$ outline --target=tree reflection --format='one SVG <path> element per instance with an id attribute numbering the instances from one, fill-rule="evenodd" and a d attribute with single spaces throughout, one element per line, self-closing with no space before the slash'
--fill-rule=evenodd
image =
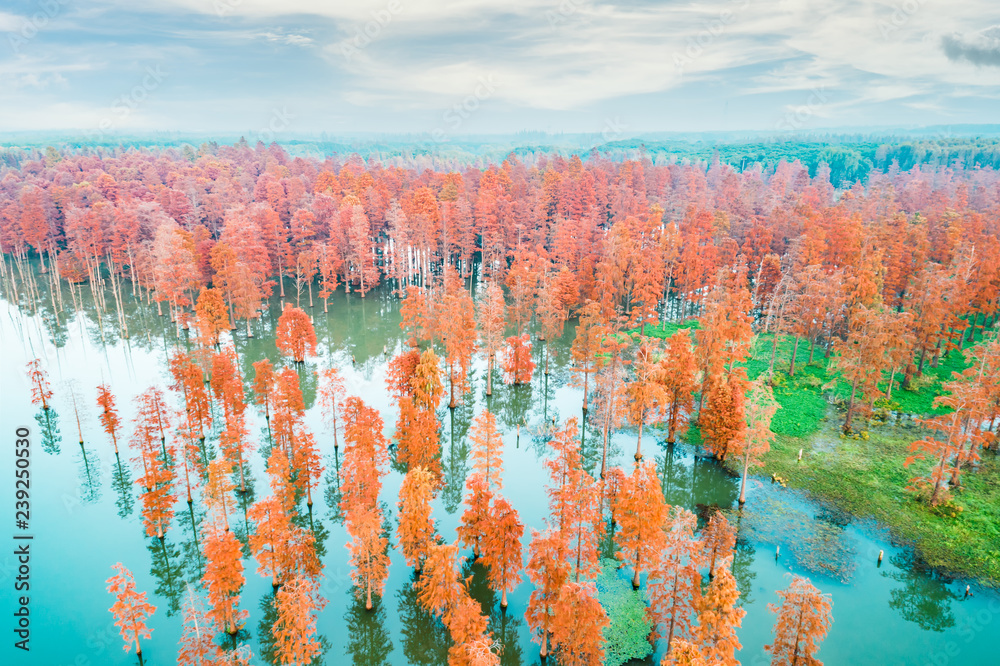
<path id="1" fill-rule="evenodd" d="M 751 540 L 741 535 L 742 512 L 738 510 L 735 514 L 735 528 L 737 535 L 737 539 L 731 568 L 733 575 L 737 582 L 742 604 L 745 607 L 753 603 L 752 593 L 753 587 L 753 581 L 757 577 L 753 567 L 755 554 L 755 548 Z M 727 512 L 726 518 L 733 522 L 734 518 L 733 512 Z"/>
<path id="2" fill-rule="evenodd" d="M 691 493 L 692 476 L 685 461 L 685 457 L 680 453 L 678 444 L 670 445 L 661 446 L 662 453 L 654 454 L 659 476 L 665 499 L 668 504 L 688 506 Z"/>
<path id="3" fill-rule="evenodd" d="M 413 577 L 397 594 L 398 613 L 401 624 L 403 650 L 407 664 L 418 666 L 435 666 L 448 663 L 448 652 L 450 644 L 450 637 L 447 630 L 439 619 L 430 613 L 419 603 Z"/>
<path id="4" fill-rule="evenodd" d="M 90 458 L 85 447 L 81 446 L 77 454 L 79 489 L 79 501 L 85 504 L 91 504 L 100 500 L 100 475 L 99 470 L 100 462 L 95 452 L 91 452 Z M 92 469 L 91 456 L 94 460 Z"/>
<path id="5" fill-rule="evenodd" d="M 738 495 L 739 477 L 731 473 L 714 458 L 710 456 L 694 455 L 691 474 L 690 502 L 692 506 L 697 502 L 722 506 L 731 506 L 737 501 Z"/>
<path id="6" fill-rule="evenodd" d="M 340 473 L 339 452 L 335 451 L 333 457 L 333 464 L 326 464 L 324 499 L 327 506 L 330 511 L 329 515 L 334 524 L 338 524 L 342 523 L 344 519 L 344 515 L 341 509 L 341 502 L 343 498 L 340 485 Z"/>
<path id="7" fill-rule="evenodd" d="M 260 650 L 260 656 L 266 663 L 278 665 L 278 656 L 275 649 L 275 641 L 273 631 L 273 627 L 278 618 L 275 602 L 275 594 L 269 593 L 262 596 L 259 606 L 261 619 L 258 625 L 258 642 Z"/>
<path id="8" fill-rule="evenodd" d="M 959 597 L 947 588 L 951 580 L 944 578 L 934 570 L 916 558 L 912 552 L 903 552 L 890 558 L 890 563 L 896 568 L 882 571 L 882 575 L 902 583 L 901 587 L 891 590 L 889 606 L 898 611 L 901 617 L 915 623 L 923 629 L 941 632 L 955 625 L 955 618 L 951 608 L 951 602 Z"/>
<path id="9" fill-rule="evenodd" d="M 522 385 L 503 385 L 494 387 L 494 394 L 492 403 L 495 407 L 498 420 L 509 431 L 514 431 L 520 424 L 523 428 L 527 422 L 527 417 L 531 407 L 532 388 L 530 384 Z"/>
<path id="10" fill-rule="evenodd" d="M 202 572 L 202 557 L 201 548 L 198 538 L 198 519 L 195 513 L 194 504 L 189 504 L 187 511 L 181 511 L 176 514 L 176 519 L 182 531 L 190 532 L 192 539 L 181 541 L 182 557 L 191 579 L 201 578 Z"/>
<path id="11" fill-rule="evenodd" d="M 589 423 L 584 419 L 579 422 L 585 425 L 580 429 L 581 443 L 581 452 L 583 468 L 593 476 L 599 475 L 603 449 L 603 442 L 600 428 L 594 423 Z M 545 442 L 544 450 L 540 451 L 540 455 L 547 455 L 549 450 L 548 443 L 553 438 L 549 437 Z M 609 439 L 609 460 L 614 449 Z M 558 423 L 556 427 L 561 427 L 563 423 Z"/>
<path id="12" fill-rule="evenodd" d="M 379 666 L 389 663 L 388 658 L 394 647 L 385 624 L 386 618 L 385 606 L 381 597 L 375 598 L 372 610 L 365 610 L 365 595 L 359 591 L 351 589 L 347 592 L 351 599 L 351 603 L 345 615 L 349 638 L 346 648 L 347 653 L 351 655 L 353 663 L 360 666 Z"/>
<path id="13" fill-rule="evenodd" d="M 499 612 L 491 614 L 487 630 L 492 634 L 493 638 L 501 644 L 500 662 L 502 666 L 520 666 L 523 662 L 522 654 L 519 636 L 519 630 L 523 622 L 520 614 L 505 612 Z"/>
<path id="14" fill-rule="evenodd" d="M 60 448 L 59 444 L 61 437 L 58 422 L 58 416 L 54 408 L 40 411 L 35 417 L 37 423 L 42 436 L 41 445 L 43 451 L 54 455 L 60 453 Z"/>
<path id="15" fill-rule="evenodd" d="M 489 618 L 488 629 L 494 640 L 499 641 L 502 647 L 501 664 L 520 665 L 522 660 L 518 632 L 521 622 L 520 616 L 500 610 L 498 594 L 489 587 L 487 570 L 480 560 L 467 560 L 463 567 L 463 576 L 469 580 L 468 590 L 471 597 L 480 604 L 481 612 Z"/>
<path id="16" fill-rule="evenodd" d="M 449 418 L 450 426 L 450 432 L 448 453 L 442 453 L 445 483 L 442 493 L 442 497 L 446 512 L 450 514 L 455 512 L 461 503 L 464 491 L 464 485 L 468 469 L 468 456 L 469 450 L 467 438 L 458 436 L 456 410 L 452 410 Z M 466 431 L 469 424 L 465 424 Z"/>
<path id="17" fill-rule="evenodd" d="M 180 599 L 185 587 L 184 582 L 181 556 L 179 549 L 171 543 L 155 538 L 148 538 L 147 543 L 147 549 L 150 553 L 151 559 L 151 573 L 158 581 L 154 592 L 169 601 L 166 611 L 168 617 L 173 615 L 180 607 Z"/>
<path id="18" fill-rule="evenodd" d="M 112 483 L 117 495 L 115 503 L 118 508 L 118 517 L 125 518 L 130 515 L 134 507 L 135 499 L 132 494 L 133 489 L 128 466 L 122 465 L 120 457 L 116 456 L 116 466 L 112 476 Z"/>

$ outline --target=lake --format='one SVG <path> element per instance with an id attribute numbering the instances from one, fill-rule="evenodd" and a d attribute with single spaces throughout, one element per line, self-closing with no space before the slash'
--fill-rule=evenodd
<path id="1" fill-rule="evenodd" d="M 12 647 L 9 630 L 0 662 L 53 665 L 131 664 L 108 610 L 113 598 L 104 589 L 113 563 L 122 561 L 157 608 L 142 650 L 147 664 L 174 664 L 181 627 L 179 604 L 189 584 L 196 587 L 203 564 L 192 526 L 204 520 L 204 510 L 181 500 L 164 542 L 144 536 L 133 472 L 123 447 L 120 465 L 98 421 L 95 386 L 110 383 L 125 423 L 123 442 L 132 428 L 133 397 L 150 386 L 168 387 L 167 355 L 177 348 L 195 345 L 152 305 L 125 293 L 125 313 L 131 338 L 120 340 L 113 300 L 99 318 L 87 286 L 80 290 L 81 311 L 75 312 L 64 284 L 64 312 L 54 317 L 45 281 L 39 281 L 41 300 L 37 312 L 26 302 L 0 302 L 0 363 L 2 432 L 9 442 L 20 425 L 32 431 L 31 659 Z M 792 573 L 808 576 L 821 591 L 832 595 L 834 622 L 818 656 L 827 664 L 995 664 L 1000 630 L 1000 596 L 972 581 L 953 580 L 924 566 L 907 546 L 894 543 L 885 530 L 760 477 L 751 481 L 744 513 L 735 512 L 740 480 L 684 442 L 668 448 L 657 429 L 645 430 L 643 450 L 655 458 L 667 501 L 704 515 L 706 507 L 718 504 L 741 529 L 734 567 L 747 615 L 739 632 L 743 664 L 769 664 L 762 646 L 770 641 L 774 615 L 766 609 Z M 404 347 L 397 301 L 384 287 L 363 298 L 340 291 L 330 298 L 327 313 L 318 298 L 310 309 L 319 341 L 318 355 L 301 370 L 308 422 L 319 441 L 327 470 L 312 515 L 325 570 L 321 593 L 330 601 L 318 618 L 327 664 L 446 664 L 447 632 L 417 605 L 411 571 L 394 548 L 385 595 L 371 614 L 352 595 L 345 530 L 334 508 L 337 461 L 315 402 L 315 370 L 332 365 L 342 371 L 348 392 L 381 411 L 389 437 L 397 417 L 385 389 L 386 361 Z M 470 376 L 472 390 L 456 410 L 439 409 L 445 487 L 433 505 L 440 535 L 453 541 L 469 464 L 467 433 L 475 413 L 489 407 L 504 432 L 504 494 L 519 513 L 527 532 L 542 528 L 547 509 L 545 457 L 551 425 L 581 414 L 582 390 L 569 386 L 569 349 L 574 333 L 572 320 L 555 343 L 547 377 L 540 362 L 530 386 L 512 387 L 495 380 L 493 397 L 485 396 L 485 362 L 477 357 Z M 474 596 L 492 613 L 490 629 L 504 644 L 503 664 L 538 664 L 538 646 L 530 642 L 523 615 L 532 586 L 525 580 L 509 598 L 509 610 L 503 616 L 479 566 L 472 566 Z M 263 664 L 261 639 L 274 618 L 271 583 L 258 575 L 253 560 L 245 560 L 246 583 L 240 605 L 251 613 L 245 638 L 257 664 Z M 251 364 L 265 357 L 280 362 L 273 335 L 281 303 L 274 297 L 267 312 L 252 324 L 253 339 L 237 328 L 234 341 L 246 385 L 252 377 Z M 237 536 L 246 534 L 245 507 L 268 488 L 258 448 L 268 438 L 263 416 L 251 405 L 247 411 L 255 452 L 250 458 L 250 490 L 232 523 Z M 37 356 L 48 370 L 55 394 L 49 415 L 32 406 L 23 366 Z M 11 547 L 0 558 L 0 585 L 10 627 L 16 566 Z M 626 429 L 613 434 L 609 457 L 629 471 L 637 433 Z M 385 479 L 381 498 L 394 526 L 401 472 L 393 468 Z M 3 504 L 13 514 L 13 445 L 4 456 Z M 600 434 L 588 425 L 583 449 L 590 469 L 600 465 Z M 81 447 L 73 401 L 75 394 L 83 440 Z M 217 445 L 217 432 L 207 438 L 209 447 Z M 967 583 L 975 595 L 963 599 Z"/>

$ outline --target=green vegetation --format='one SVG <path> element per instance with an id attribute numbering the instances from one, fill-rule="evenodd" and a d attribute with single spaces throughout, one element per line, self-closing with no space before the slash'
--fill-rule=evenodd
<path id="1" fill-rule="evenodd" d="M 671 336 L 679 330 L 688 330 L 692 332 L 692 341 L 693 339 L 693 332 L 699 328 L 699 321 L 696 319 L 688 319 L 681 322 L 665 322 L 656 327 L 648 325 L 645 327 L 644 336 L 659 339 L 665 339 Z M 640 329 L 636 328 L 629 331 L 629 333 L 638 333 Z"/>
<path id="2" fill-rule="evenodd" d="M 904 467 L 910 443 L 920 436 L 916 430 L 907 432 L 891 426 L 881 426 L 868 437 L 848 438 L 839 436 L 837 429 L 828 429 L 807 439 L 779 435 L 765 458 L 765 471 L 781 476 L 790 487 L 802 488 L 830 501 L 839 508 L 864 518 L 870 517 L 889 527 L 896 536 L 912 542 L 920 556 L 930 565 L 959 575 L 976 577 L 988 584 L 1000 587 L 1000 476 L 1000 463 L 995 454 L 986 453 L 978 471 L 963 475 L 963 485 L 953 492 L 953 500 L 933 509 L 906 488 L 915 471 Z M 796 460 L 801 447 L 806 451 L 801 464 Z"/>
<path id="3" fill-rule="evenodd" d="M 641 592 L 632 589 L 630 580 L 620 573 L 618 561 L 613 559 L 602 559 L 600 572 L 595 580 L 598 593 L 598 599 L 608 616 L 611 624 L 604 629 L 605 645 L 605 666 L 619 666 L 634 659 L 642 659 L 653 653 L 648 637 L 652 629 L 652 624 L 646 614 L 646 603 Z"/>
<path id="4" fill-rule="evenodd" d="M 788 373 L 794 341 L 787 337 L 779 341 L 772 380 L 775 396 L 781 406 L 772 423 L 772 429 L 776 434 L 797 437 L 806 437 L 820 430 L 827 414 L 829 396 L 838 404 L 846 402 L 850 394 L 850 386 L 830 371 L 829 360 L 824 357 L 824 348 L 816 347 L 812 364 L 807 364 L 809 353 L 808 341 L 800 340 L 796 361 L 796 374 L 792 378 Z M 946 357 L 942 357 L 936 367 L 925 364 L 923 376 L 914 378 L 908 390 L 899 386 L 903 376 L 898 372 L 895 378 L 891 401 L 876 400 L 876 420 L 891 410 L 920 417 L 947 411 L 933 407 L 933 400 L 943 393 L 942 384 L 951 379 L 953 372 L 960 372 L 968 367 L 961 353 L 954 351 Z M 750 360 L 746 363 L 749 379 L 755 379 L 768 370 L 773 340 L 773 334 L 758 335 Z M 887 380 L 879 385 L 884 391 L 887 387 Z M 859 392 L 857 400 L 865 400 L 865 396 Z"/>
<path id="5" fill-rule="evenodd" d="M 963 486 L 953 491 L 953 500 L 932 508 L 907 487 L 923 462 L 906 469 L 904 465 L 911 443 L 925 434 L 916 424 L 904 427 L 884 423 L 890 410 L 918 417 L 936 412 L 932 403 L 952 373 L 967 368 L 963 355 L 954 351 L 935 366 L 925 365 L 923 377 L 914 379 L 909 390 L 895 386 L 891 403 L 878 402 L 869 430 L 847 437 L 840 433 L 841 416 L 827 401 L 829 395 L 837 405 L 847 399 L 848 390 L 841 381 L 830 387 L 831 377 L 821 349 L 816 350 L 813 365 L 806 365 L 809 344 L 800 342 L 795 378 L 787 376 L 793 341 L 785 339 L 779 343 L 773 380 L 775 396 L 782 406 L 771 425 L 777 436 L 765 461 L 765 472 L 778 475 L 791 487 L 802 488 L 861 518 L 873 518 L 890 528 L 896 536 L 911 541 L 928 564 L 956 574 L 977 577 L 988 584 L 1000 585 L 1000 465 L 994 453 L 986 452 L 978 470 L 963 475 Z M 747 368 L 752 379 L 767 371 L 773 337 L 760 335 Z M 805 450 L 802 462 L 797 462 L 799 449 Z"/>

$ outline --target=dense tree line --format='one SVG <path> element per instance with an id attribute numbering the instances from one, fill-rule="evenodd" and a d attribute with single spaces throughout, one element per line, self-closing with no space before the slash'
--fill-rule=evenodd
<path id="1" fill-rule="evenodd" d="M 34 259 L 61 297 L 64 279 L 74 302 L 85 285 L 100 300 L 110 290 L 119 313 L 124 288 L 197 333 L 197 348 L 169 356 L 170 392 L 154 385 L 135 398 L 135 419 L 123 425 L 111 386 L 97 386 L 96 401 L 109 445 L 130 454 L 147 536 L 164 540 L 181 497 L 205 510 L 200 539 L 205 599 L 189 594 L 180 663 L 247 663 L 240 637 L 249 612 L 240 605 L 246 547 L 275 590 L 275 620 L 266 627 L 281 663 L 307 663 L 321 651 L 314 617 L 326 602 L 318 593 L 322 567 L 310 515 L 329 448 L 306 425 L 301 370 L 315 355 L 317 342 L 309 314 L 340 287 L 363 296 L 385 284 L 400 297 L 406 349 L 390 361 L 386 387 L 400 415 L 391 448 L 379 412 L 346 391 L 335 367 L 319 368 L 319 406 L 337 458 L 336 490 L 359 604 L 373 612 L 385 588 L 392 532 L 408 564 L 421 573 L 414 586 L 421 606 L 440 621 L 451 637 L 450 664 L 498 664 L 497 644 L 460 571 L 467 555 L 482 561 L 502 605 L 525 574 L 534 586 L 524 617 L 541 652 L 568 664 L 600 664 L 606 616 L 593 586 L 604 537 L 638 588 L 645 575 L 650 619 L 667 649 L 665 664 L 736 663 L 739 592 L 730 569 L 735 535 L 720 512 L 700 532 L 694 514 L 667 503 L 642 446 L 644 426 L 663 425 L 670 443 L 696 421 L 707 452 L 742 472 L 744 482 L 771 444 L 777 341 L 790 335 L 794 345 L 787 374 L 794 375 L 801 342 L 826 357 L 849 390 L 843 428 L 849 432 L 898 381 L 905 385 L 946 354 L 967 353 L 970 369 L 953 378 L 940 402 L 952 410 L 925 422 L 932 435 L 914 443 L 911 464 L 929 455 L 911 487 L 934 505 L 974 467 L 982 448 L 992 446 L 1000 407 L 1000 345 L 986 333 L 995 323 L 1000 291 L 1000 178 L 991 170 L 893 170 L 842 190 L 795 162 L 761 170 L 557 156 L 442 172 L 383 166 L 372 161 L 291 158 L 280 148 L 239 144 L 197 153 L 131 151 L 114 157 L 50 153 L 0 178 L 4 289 L 36 295 Z M 549 346 L 571 316 L 578 319 L 572 351 L 573 382 L 583 387 L 583 413 L 601 434 L 601 464 L 591 472 L 583 466 L 578 420 L 568 419 L 548 443 L 549 513 L 542 530 L 526 530 L 504 493 L 503 434 L 489 410 L 477 415 L 469 436 L 473 471 L 466 480 L 461 526 L 452 544 L 437 534 L 429 502 L 442 489 L 438 407 L 456 408 L 470 389 L 469 365 L 477 352 L 487 361 L 486 391 L 492 392 L 496 359 L 506 384 L 527 384 L 537 369 L 548 373 Z M 811 663 L 830 622 L 830 601 L 805 580 L 795 579 L 782 595 L 771 653 L 775 664 Z M 254 377 L 244 377 L 227 335 L 243 335 L 275 289 L 283 300 L 275 336 L 282 358 L 253 363 Z M 153 609 L 120 566 L 109 583 L 127 650 L 149 635 L 144 622 Z M 247 494 L 247 457 L 264 456 L 270 491 L 247 510 L 255 528 L 240 536 L 229 525 L 236 498 Z M 629 471 L 609 464 L 608 436 L 624 424 L 636 428 L 635 466 Z M 395 531 L 388 528 L 381 484 L 391 462 L 404 470 Z M 774 335 L 769 372 L 751 381 L 745 367 L 756 334 Z M 47 412 L 53 394 L 40 361 L 27 367 L 33 399 Z M 649 334 L 666 320 L 695 317 L 700 325 L 662 340 Z M 252 442 L 245 413 L 252 402 L 266 422 L 267 441 Z M 219 448 L 205 446 L 215 431 Z"/>

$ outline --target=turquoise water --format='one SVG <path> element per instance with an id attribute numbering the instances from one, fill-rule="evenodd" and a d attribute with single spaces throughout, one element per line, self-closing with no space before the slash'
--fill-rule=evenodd
<path id="1" fill-rule="evenodd" d="M 197 505 L 192 514 L 182 500 L 164 542 L 145 537 L 123 435 L 121 466 L 97 420 L 95 385 L 108 381 L 126 422 L 133 416 L 132 397 L 152 385 L 167 387 L 167 353 L 190 342 L 152 305 L 125 299 L 131 339 L 118 340 L 115 312 L 103 314 L 103 332 L 84 289 L 84 312 L 74 313 L 67 294 L 59 321 L 44 306 L 34 315 L 25 304 L 0 303 L 0 418 L 6 445 L 0 496 L 7 528 L 0 531 L 7 544 L 0 559 L 0 597 L 13 630 L 15 560 L 13 554 L 13 437 L 18 425 L 32 430 L 30 654 L 14 649 L 11 630 L 0 651 L 0 664 L 86 665 L 138 663 L 134 655 L 125 653 L 108 609 L 112 601 L 104 587 L 113 563 L 120 561 L 134 572 L 138 586 L 157 607 L 143 651 L 147 664 L 174 664 L 182 625 L 178 605 L 189 584 L 197 588 L 202 564 L 192 525 L 204 519 Z M 756 480 L 750 485 L 747 509 L 739 518 L 742 537 L 734 565 L 747 614 L 740 632 L 743 664 L 764 664 L 774 616 L 765 609 L 791 573 L 806 575 L 833 599 L 834 624 L 819 656 L 827 664 L 993 664 L 1000 627 L 1000 596 L 972 583 L 974 597 L 962 599 L 967 581 L 948 579 L 922 565 L 907 547 L 894 544 L 880 527 L 832 511 L 802 494 Z M 350 581 L 345 531 L 331 505 L 337 461 L 316 407 L 313 370 L 333 364 L 345 374 L 347 390 L 381 411 L 390 435 L 396 417 L 384 389 L 386 360 L 402 346 L 397 303 L 385 290 L 364 298 L 337 292 L 325 314 L 320 300 L 312 310 L 321 350 L 302 372 L 309 423 L 325 456 L 327 473 L 312 516 L 325 566 L 322 592 L 329 602 L 318 618 L 326 664 L 445 664 L 448 633 L 416 605 L 411 572 L 394 548 L 385 595 L 372 614 L 355 600 Z M 442 465 L 447 486 L 433 505 L 440 535 L 453 540 L 468 462 L 467 431 L 475 414 L 489 405 L 504 432 L 504 491 L 528 528 L 541 528 L 547 510 L 545 458 L 547 424 L 580 414 L 582 391 L 568 386 L 568 347 L 573 337 L 572 323 L 555 347 L 549 377 L 537 371 L 530 386 L 510 387 L 496 380 L 492 400 L 485 396 L 484 364 L 478 358 L 470 378 L 473 390 L 454 412 L 442 408 Z M 645 431 L 642 448 L 657 460 L 667 501 L 698 512 L 709 505 L 734 508 L 739 481 L 683 443 L 671 448 L 658 443 L 655 431 Z M 509 598 L 510 607 L 504 616 L 479 567 L 472 567 L 474 596 L 491 612 L 491 630 L 504 644 L 503 664 L 538 663 L 538 647 L 530 642 L 523 616 L 531 586 L 525 580 Z M 244 641 L 254 652 L 254 664 L 266 664 L 268 628 L 273 619 L 270 582 L 255 574 L 256 564 L 248 558 L 241 607 L 251 612 Z M 279 307 L 276 299 L 248 340 L 240 329 L 234 341 L 245 377 L 252 377 L 251 363 L 265 357 L 279 361 L 272 335 Z M 35 356 L 44 359 L 56 394 L 48 418 L 31 404 L 23 366 Z M 624 429 L 612 436 L 612 461 L 630 466 L 636 433 Z M 395 526 L 395 502 L 402 474 L 393 469 L 384 481 L 382 500 Z M 256 451 L 250 458 L 250 482 L 256 492 L 267 491 L 262 458 Z M 599 464 L 598 435 L 588 428 L 584 445 L 589 465 Z M 250 406 L 251 432 L 258 445 L 267 438 L 263 418 Z M 84 444 L 80 446 L 72 397 L 76 393 Z M 231 518 L 236 535 L 246 534 L 243 514 Z M 875 565 L 879 549 L 887 555 L 880 568 Z"/>

